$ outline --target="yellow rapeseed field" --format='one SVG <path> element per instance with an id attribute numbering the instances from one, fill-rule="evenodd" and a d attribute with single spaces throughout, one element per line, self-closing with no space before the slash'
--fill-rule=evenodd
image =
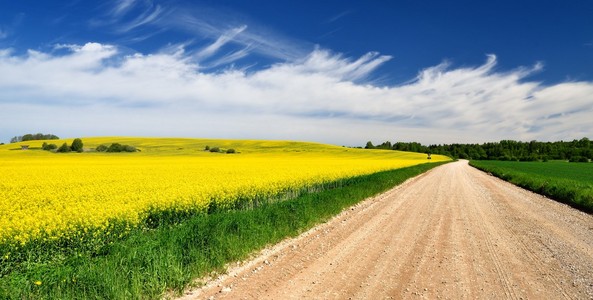
<path id="1" fill-rule="evenodd" d="M 428 162 L 425 154 L 391 151 L 355 149 L 311 143 L 264 141 L 104 137 L 100 138 L 82 138 L 85 148 L 90 149 L 102 144 L 117 142 L 137 147 L 142 152 L 130 153 L 53 153 L 36 149 L 41 147 L 42 140 L 0 146 L 0 245 L 22 246 L 32 241 L 47 242 L 92 236 L 99 238 L 124 234 L 126 230 L 144 222 L 148 215 L 162 211 L 183 212 L 206 212 L 213 202 L 220 208 L 232 207 L 239 201 L 243 203 L 279 196 L 355 176 Z M 234 148 L 239 154 L 211 153 L 203 150 L 207 146 L 225 149 Z M 445 156 L 433 155 L 432 162 L 448 160 Z M 31 150 L 20 150 L 20 144 L 28 144 Z M 58 145 L 71 140 L 47 141 Z"/>

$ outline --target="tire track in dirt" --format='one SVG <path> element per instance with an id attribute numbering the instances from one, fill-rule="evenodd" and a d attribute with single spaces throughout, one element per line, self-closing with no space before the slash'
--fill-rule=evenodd
<path id="1" fill-rule="evenodd" d="M 211 281 L 204 287 L 187 292 L 183 299 L 391 299 L 413 298 L 472 299 L 478 298 L 497 299 L 593 299 L 593 217 L 530 192 L 523 190 L 468 166 L 465 160 L 438 167 L 383 194 L 366 200 L 343 212 L 331 220 L 301 235 L 264 250 L 254 259 L 229 268 L 229 273 Z"/>

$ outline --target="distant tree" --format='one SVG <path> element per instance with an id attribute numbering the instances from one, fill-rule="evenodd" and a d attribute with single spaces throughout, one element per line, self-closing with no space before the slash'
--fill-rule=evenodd
<path id="1" fill-rule="evenodd" d="M 108 147 L 104 145 L 101 145 L 96 148 L 96 151 L 103 152 L 109 152 L 113 153 L 118 152 L 134 152 L 138 151 L 135 147 L 128 145 L 124 145 L 117 143 L 113 143 Z"/>
<path id="2" fill-rule="evenodd" d="M 37 133 L 35 134 L 26 134 L 22 136 L 16 136 L 12 138 L 10 142 L 13 143 L 24 141 L 38 140 L 42 140 L 59 139 L 59 137 L 55 135 L 51 134 L 47 134 Z"/>
<path id="3" fill-rule="evenodd" d="M 392 147 L 392 146 L 391 142 L 387 141 L 381 144 L 374 147 L 374 148 L 379 149 L 391 149 Z"/>
<path id="4" fill-rule="evenodd" d="M 213 147 L 212 149 L 211 147 L 209 151 L 215 153 L 221 152 L 220 148 L 218 147 Z"/>
<path id="5" fill-rule="evenodd" d="M 83 143 L 81 139 L 80 138 L 76 138 L 72 143 L 71 148 L 72 151 L 81 152 L 83 152 Z"/>
<path id="6" fill-rule="evenodd" d="M 553 142 L 539 142 L 534 140 L 527 142 L 508 140 L 502 140 L 499 142 L 492 142 L 480 144 L 454 144 L 432 145 L 427 147 L 415 142 L 399 142 L 393 143 L 391 149 L 395 150 L 425 153 L 429 151 L 433 154 L 437 154 L 446 155 L 455 158 L 461 158 L 491 160 L 532 161 L 536 160 L 567 160 L 578 161 L 583 159 L 581 158 L 593 159 L 593 143 L 586 137 L 579 140 L 575 140 L 568 142 L 563 141 Z M 378 146 L 373 146 L 373 148 L 382 148 L 390 144 L 385 142 Z M 373 144 L 369 142 L 365 148 L 369 149 Z"/>
<path id="7" fill-rule="evenodd" d="M 236 153 L 236 150 L 231 148 L 232 149 L 229 149 L 225 152 L 228 154 L 232 154 Z"/>
<path id="8" fill-rule="evenodd" d="M 44 142 L 42 146 L 42 150 L 44 150 L 49 151 L 54 150 L 58 148 L 56 144 L 49 144 L 45 142 Z"/>
<path id="9" fill-rule="evenodd" d="M 373 149 L 375 148 L 371 141 L 368 141 L 366 144 L 365 149 Z"/>
<path id="10" fill-rule="evenodd" d="M 205 145 L 204 151 L 209 151 L 210 149 L 211 148 L 207 145 L 206 147 Z"/>
<path id="11" fill-rule="evenodd" d="M 123 146 L 121 144 L 117 143 L 113 143 L 108 147 L 107 152 L 122 152 L 123 148 Z"/>
<path id="12" fill-rule="evenodd" d="M 31 134 L 26 134 L 22 136 L 21 141 L 29 141 L 34 140 L 34 136 Z"/>
<path id="13" fill-rule="evenodd" d="M 585 137 L 580 140 L 579 140 L 578 144 L 579 148 L 583 148 L 588 149 L 591 147 L 591 141 L 587 138 Z"/>
<path id="14" fill-rule="evenodd" d="M 70 145 L 69 147 L 67 143 L 63 143 L 57 150 L 57 152 L 62 153 L 66 153 L 71 151 Z"/>

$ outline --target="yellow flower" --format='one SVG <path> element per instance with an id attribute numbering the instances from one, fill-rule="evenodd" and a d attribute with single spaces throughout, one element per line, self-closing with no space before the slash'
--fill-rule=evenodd
<path id="1" fill-rule="evenodd" d="M 427 162 L 425 154 L 394 151 L 356 149 L 319 144 L 272 141 L 128 138 L 108 137 L 104 138 L 84 138 L 84 143 L 90 147 L 117 142 L 134 146 L 143 151 L 135 153 L 108 153 L 56 154 L 45 151 L 11 151 L 11 145 L 0 145 L 0 212 L 0 244 L 25 245 L 30 242 L 67 240 L 76 242 L 97 241 L 123 236 L 148 218 L 156 216 L 163 211 L 182 214 L 207 212 L 212 205 L 222 209 L 235 207 L 240 200 L 247 207 L 254 202 L 272 198 L 285 199 L 305 192 L 314 191 L 327 184 L 366 174 L 405 167 Z M 223 149 L 236 149 L 238 153 L 230 155 L 203 151 L 206 145 Z M 431 162 L 449 160 L 444 156 L 433 155 Z M 41 146 L 42 140 L 36 145 L 32 141 L 31 148 Z"/>
<path id="2" fill-rule="evenodd" d="M 38 286 L 39 286 L 43 283 L 42 282 L 38 280 L 39 281 L 35 281 L 34 284 Z"/>

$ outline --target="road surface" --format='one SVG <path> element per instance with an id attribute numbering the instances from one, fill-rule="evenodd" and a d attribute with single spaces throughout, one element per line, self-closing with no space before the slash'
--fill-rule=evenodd
<path id="1" fill-rule="evenodd" d="M 458 161 L 438 167 L 383 194 L 360 203 L 329 221 L 297 237 L 268 248 L 249 261 L 230 266 L 227 274 L 209 281 L 206 286 L 187 292 L 182 299 L 467 299 L 593 299 L 593 216 L 578 211 L 517 187 L 470 167 L 466 161 Z"/>

